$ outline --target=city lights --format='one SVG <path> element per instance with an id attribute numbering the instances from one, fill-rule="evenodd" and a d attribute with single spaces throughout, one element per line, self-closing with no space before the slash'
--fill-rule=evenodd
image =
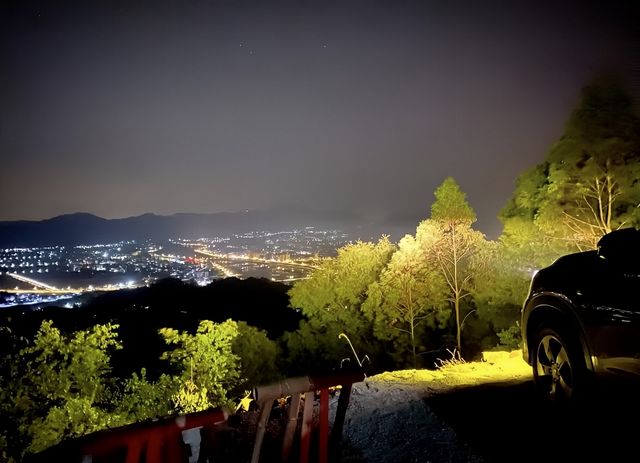
<path id="1" fill-rule="evenodd" d="M 177 238 L 162 242 L 146 242 L 125 241 L 114 243 L 99 243 L 70 247 L 58 246 L 0 249 L 0 307 L 19 305 L 41 305 L 78 297 L 83 294 L 136 288 L 170 277 L 204 286 L 216 279 L 234 277 L 239 278 L 258 277 L 287 283 L 306 278 L 325 258 L 334 254 L 336 249 L 348 242 L 347 235 L 337 230 L 317 230 L 311 227 L 285 231 L 255 231 L 227 236 L 202 237 L 195 239 Z"/>

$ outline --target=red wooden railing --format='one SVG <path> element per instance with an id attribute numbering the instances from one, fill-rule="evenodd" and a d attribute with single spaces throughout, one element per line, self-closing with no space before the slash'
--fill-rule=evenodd
<path id="1" fill-rule="evenodd" d="M 216 408 L 201 412 L 170 418 L 136 424 L 98 432 L 80 438 L 65 442 L 35 456 L 32 460 L 36 462 L 54 461 L 75 462 L 91 461 L 92 463 L 103 462 L 132 463 L 162 463 L 185 462 L 189 461 L 185 443 L 182 438 L 182 432 L 189 429 L 212 425 L 224 422 L 228 418 L 228 414 L 224 409 Z"/>
<path id="2" fill-rule="evenodd" d="M 363 381 L 363 372 L 342 372 L 325 376 L 311 376 L 292 378 L 253 389 L 253 399 L 262 407 L 253 447 L 252 463 L 259 462 L 265 431 L 275 400 L 291 397 L 282 444 L 281 460 L 286 463 L 293 459 L 292 450 L 297 443 L 299 447 L 299 463 L 308 463 L 311 452 L 312 441 L 317 443 L 317 462 L 322 463 L 336 460 L 342 433 L 344 421 L 353 383 Z M 212 426 L 226 421 L 229 415 L 224 409 L 217 408 L 181 416 L 134 424 L 114 429 L 106 430 L 64 442 L 30 458 L 32 462 L 74 462 L 161 463 L 188 462 L 188 451 L 182 433 L 189 429 Z M 329 388 L 341 386 L 334 423 L 329 437 Z M 313 426 L 316 392 L 319 392 L 319 401 L 317 426 Z M 298 423 L 300 406 L 303 401 L 302 422 Z"/>
<path id="3" fill-rule="evenodd" d="M 291 458 L 291 451 L 294 444 L 300 410 L 300 402 L 304 400 L 299 436 L 299 463 L 305 463 L 309 461 L 313 429 L 313 411 L 316 391 L 319 391 L 319 399 L 317 439 L 318 444 L 317 453 L 319 463 L 325 463 L 336 460 L 342 433 L 344 421 L 353 383 L 362 381 L 365 376 L 360 370 L 356 372 L 341 372 L 323 376 L 311 376 L 292 378 L 268 385 L 255 388 L 253 392 L 253 398 L 260 405 L 261 413 L 258 425 L 251 463 L 258 463 L 260 459 L 260 454 L 267 423 L 272 410 L 274 400 L 291 397 L 282 445 L 281 460 L 287 463 Z M 342 386 L 340 390 L 337 409 L 329 440 L 329 389 L 336 386 Z"/>

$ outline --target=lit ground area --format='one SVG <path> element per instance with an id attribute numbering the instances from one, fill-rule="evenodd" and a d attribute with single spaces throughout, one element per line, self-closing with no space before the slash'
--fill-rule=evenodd
<path id="1" fill-rule="evenodd" d="M 589 400 L 569 408 L 560 408 L 544 403 L 537 398 L 531 378 L 531 370 L 517 353 L 492 353 L 485 357 L 487 361 L 450 366 L 438 371 L 413 370 L 390 372 L 372 377 L 355 387 L 345 425 L 346 460 L 357 462 L 438 462 L 603 461 L 639 461 L 640 455 L 637 444 L 636 425 L 640 408 L 633 385 L 600 385 Z"/>
<path id="2" fill-rule="evenodd" d="M 454 428 L 448 425 L 438 414 L 434 413 L 425 399 L 450 392 L 458 388 L 499 382 L 512 385 L 521 384 L 531 379 L 531 370 L 522 359 L 519 352 L 509 353 L 487 353 L 485 362 L 471 362 L 447 366 L 436 371 L 424 370 L 408 370 L 389 372 L 370 377 L 363 383 L 355 385 L 347 414 L 344 433 L 347 455 L 352 461 L 419 462 L 483 462 L 482 455 L 458 436 Z"/>
<path id="3" fill-rule="evenodd" d="M 437 370 L 406 370 L 383 373 L 369 378 L 368 382 L 375 384 L 397 384 L 406 387 L 414 388 L 418 391 L 429 392 L 437 392 L 443 390 L 449 390 L 453 387 L 500 382 L 519 382 L 531 379 L 531 367 L 524 362 L 520 351 L 512 352 L 483 352 L 483 362 L 458 362 L 447 365 Z"/>

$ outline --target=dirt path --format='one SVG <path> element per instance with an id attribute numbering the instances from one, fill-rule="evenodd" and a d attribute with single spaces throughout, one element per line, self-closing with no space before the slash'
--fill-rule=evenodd
<path id="1" fill-rule="evenodd" d="M 640 402 L 635 384 L 623 388 L 618 384 L 600 385 L 595 395 L 589 400 L 568 408 L 559 408 L 540 401 L 535 393 L 529 367 L 516 357 L 505 354 L 491 362 L 461 365 L 436 372 L 406 371 L 387 373 L 373 377 L 355 386 L 345 422 L 345 461 L 362 462 L 569 462 L 596 461 L 635 462 L 640 460 L 640 436 L 637 423 L 640 418 Z"/>

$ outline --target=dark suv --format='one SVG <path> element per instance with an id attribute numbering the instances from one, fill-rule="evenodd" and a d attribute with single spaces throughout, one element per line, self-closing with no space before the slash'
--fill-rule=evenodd
<path id="1" fill-rule="evenodd" d="M 640 379 L 640 230 L 629 228 L 611 232 L 600 239 L 597 251 L 580 252 L 562 257 L 548 267 L 537 272 L 532 280 L 529 294 L 523 306 L 521 322 L 524 358 L 532 367 L 535 382 L 544 395 L 555 400 L 570 399 L 585 388 L 592 378 L 606 373 Z"/>

